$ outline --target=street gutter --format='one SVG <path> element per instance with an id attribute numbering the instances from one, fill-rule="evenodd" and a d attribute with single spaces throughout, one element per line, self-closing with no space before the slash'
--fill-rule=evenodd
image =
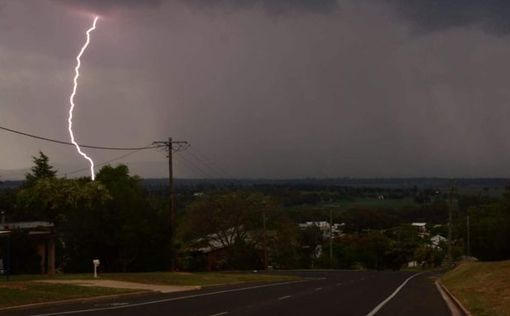
<path id="1" fill-rule="evenodd" d="M 452 314 L 452 316 L 470 316 L 472 315 L 467 308 L 465 308 L 463 304 L 447 289 L 441 281 L 439 278 L 435 283 L 438 290 L 445 301 L 450 310 Z"/>

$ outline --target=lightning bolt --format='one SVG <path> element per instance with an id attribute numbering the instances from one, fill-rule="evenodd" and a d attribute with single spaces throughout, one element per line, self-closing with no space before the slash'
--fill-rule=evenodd
<path id="1" fill-rule="evenodd" d="M 82 151 L 78 143 L 76 142 L 72 128 L 73 122 L 73 111 L 75 107 L 74 99 L 75 97 L 78 85 L 78 79 L 80 75 L 79 70 L 81 65 L 81 61 L 80 59 L 83 54 L 88 46 L 90 42 L 90 33 L 96 29 L 96 24 L 99 17 L 96 16 L 91 27 L 86 31 L 86 41 L 76 58 L 77 63 L 75 68 L 75 72 L 73 89 L 69 99 L 70 104 L 68 122 L 68 128 L 71 140 L 79 154 L 87 160 L 89 161 L 90 165 L 91 178 L 94 182 L 95 178 L 94 165 L 94 161 Z"/>

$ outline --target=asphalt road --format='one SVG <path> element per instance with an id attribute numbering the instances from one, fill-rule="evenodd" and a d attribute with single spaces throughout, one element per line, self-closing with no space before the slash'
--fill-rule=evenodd
<path id="1" fill-rule="evenodd" d="M 117 315 L 186 315 L 209 316 L 232 315 L 293 315 L 411 315 L 415 316 L 428 315 L 450 315 L 450 312 L 434 284 L 430 273 L 417 275 L 411 272 L 342 271 L 303 271 L 291 273 L 300 275 L 307 278 L 301 281 L 266 284 L 258 284 L 224 287 L 216 287 L 202 290 L 168 294 L 156 294 L 105 301 L 53 306 L 29 310 L 4 311 L 5 315 Z"/>

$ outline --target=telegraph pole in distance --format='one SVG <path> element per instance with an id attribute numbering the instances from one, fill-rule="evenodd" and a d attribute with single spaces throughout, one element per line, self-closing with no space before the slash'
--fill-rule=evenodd
<path id="1" fill-rule="evenodd" d="M 266 215 L 266 211 L 264 210 L 262 214 L 263 218 L 263 234 L 264 260 L 264 270 L 267 270 L 268 268 L 268 257 L 267 238 L 267 231 L 266 222 L 267 220 Z"/>
<path id="2" fill-rule="evenodd" d="M 452 228 L 453 222 L 453 215 L 454 201 L 455 187 L 453 181 L 452 181 L 449 186 L 449 194 L 448 201 L 449 199 L 448 208 L 449 212 L 448 229 L 448 233 L 447 254 L 447 263 L 450 264 L 453 262 L 452 251 L 452 246 L 453 230 L 452 232 L 453 226 Z"/>
<path id="3" fill-rule="evenodd" d="M 170 136 L 167 141 L 156 141 L 152 144 L 157 145 L 164 149 L 167 153 L 169 172 L 169 220 L 170 242 L 171 270 L 175 272 L 176 266 L 175 236 L 175 193 L 173 171 L 173 153 L 185 150 L 190 146 L 188 142 L 184 141 L 173 141 Z"/>
<path id="4" fill-rule="evenodd" d="M 467 249 L 466 253 L 469 258 L 471 255 L 471 250 L 470 233 L 470 220 L 469 211 L 468 209 L 468 214 L 466 218 L 466 224 L 467 242 Z"/>
<path id="5" fill-rule="evenodd" d="M 329 253 L 330 269 L 334 268 L 333 267 L 333 212 L 331 208 L 330 211 L 330 228 L 329 249 Z"/>

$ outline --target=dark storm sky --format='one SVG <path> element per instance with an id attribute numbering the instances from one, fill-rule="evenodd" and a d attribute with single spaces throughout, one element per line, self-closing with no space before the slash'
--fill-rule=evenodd
<path id="1" fill-rule="evenodd" d="M 67 139 L 67 112 L 76 55 L 95 13 L 101 16 L 90 46 L 83 58 L 79 90 L 76 99 L 75 133 L 80 143 L 120 146 L 144 145 L 169 136 L 190 141 L 193 149 L 177 156 L 176 173 L 181 177 L 373 177 L 439 176 L 444 177 L 508 177 L 510 156 L 510 89 L 510 2 L 501 0 L 178 0 L 173 1 L 153 0 L 0 0 L 0 125 L 49 137 Z M 1 132 L 0 170 L 27 168 L 39 149 L 45 151 L 64 174 L 87 167 L 87 163 L 72 148 L 40 142 Z M 137 153 L 123 159 L 137 173 L 145 177 L 165 176 L 166 164 L 162 153 L 150 151 Z M 87 151 L 98 162 L 116 158 L 124 153 Z M 23 174 L 16 171 L 0 172 L 2 178 L 14 178 Z M 86 171 L 69 175 L 86 175 Z"/>

